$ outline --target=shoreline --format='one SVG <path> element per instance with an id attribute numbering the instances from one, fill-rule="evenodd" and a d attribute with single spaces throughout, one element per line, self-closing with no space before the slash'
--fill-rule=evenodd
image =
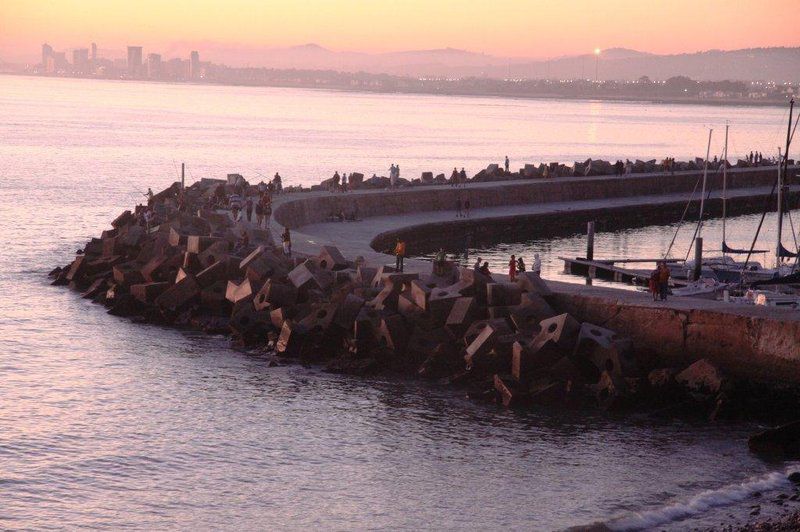
<path id="1" fill-rule="evenodd" d="M 279 83 L 263 84 L 224 82 L 210 82 L 126 79 L 70 76 L 55 76 L 8 72 L 0 72 L 0 75 L 31 78 L 84 80 L 95 81 L 124 82 L 173 85 L 233 87 L 274 88 L 311 90 L 318 91 L 388 95 L 410 95 L 475 98 L 486 99 L 531 100 L 551 101 L 555 100 L 591 102 L 596 101 L 619 103 L 646 103 L 658 105 L 675 105 L 747 107 L 780 107 L 786 105 L 787 100 L 776 100 L 762 101 L 746 99 L 729 99 L 725 100 L 675 97 L 594 95 L 587 94 L 577 95 L 568 95 L 552 93 L 532 94 L 521 94 L 497 92 L 478 93 L 467 91 L 426 91 L 386 89 L 369 90 L 361 87 L 355 88 L 344 86 L 321 86 L 309 84 L 297 84 Z"/>

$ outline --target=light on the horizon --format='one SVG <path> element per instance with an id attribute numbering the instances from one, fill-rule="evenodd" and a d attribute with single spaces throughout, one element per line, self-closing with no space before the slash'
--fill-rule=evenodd
<path id="1" fill-rule="evenodd" d="M 601 49 L 599 48 L 595 48 L 594 50 L 594 54 L 599 56 L 601 53 Z"/>

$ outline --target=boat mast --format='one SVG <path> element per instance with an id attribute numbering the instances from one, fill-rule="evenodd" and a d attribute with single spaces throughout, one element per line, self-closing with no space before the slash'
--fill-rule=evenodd
<path id="1" fill-rule="evenodd" d="M 780 148 L 779 147 L 778 174 L 778 192 L 777 197 L 778 199 L 777 212 L 778 217 L 777 222 L 777 232 L 776 267 L 779 267 L 781 263 L 783 247 L 782 242 L 783 208 L 783 180 L 788 169 L 788 157 L 791 138 L 792 122 L 792 118 L 794 102 L 794 98 L 791 98 L 790 103 L 789 116 L 785 149 L 785 153 L 781 156 Z"/>
<path id="2" fill-rule="evenodd" d="M 707 153 L 704 164 L 703 177 L 702 191 L 701 195 L 700 212 L 698 225 L 698 229 L 696 237 L 698 238 L 702 237 L 702 229 L 704 210 L 704 205 L 706 193 L 707 182 L 708 164 L 710 153 L 710 147 L 713 129 L 709 129 L 709 133 L 707 149 Z"/>
<path id="3" fill-rule="evenodd" d="M 776 257 L 776 268 L 780 266 L 782 257 L 782 236 L 783 214 L 783 208 L 782 210 L 783 201 L 782 188 L 783 190 L 782 173 L 782 157 L 781 148 L 778 146 L 778 174 L 777 197 L 777 234 Z"/>
<path id="4" fill-rule="evenodd" d="M 727 196 L 727 166 L 728 144 L 728 134 L 729 126 L 726 122 L 724 152 L 722 161 L 723 167 L 723 183 L 722 198 L 723 202 L 722 209 L 722 231 L 723 255 L 725 255 L 726 245 L 726 218 Z"/>

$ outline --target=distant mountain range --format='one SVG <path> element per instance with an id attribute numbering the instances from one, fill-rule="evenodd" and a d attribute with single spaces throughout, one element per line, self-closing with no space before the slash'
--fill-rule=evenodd
<path id="1" fill-rule="evenodd" d="M 595 78 L 595 67 L 600 80 L 634 80 L 644 76 L 661 80 L 674 76 L 683 75 L 698 80 L 713 81 L 726 80 L 800 81 L 800 48 L 773 47 L 722 51 L 718 50 L 670 55 L 659 55 L 621 48 L 614 48 L 602 51 L 598 59 L 594 54 L 561 57 L 548 60 L 536 60 L 499 57 L 450 48 L 373 54 L 354 52 L 336 52 L 315 44 L 250 52 L 245 59 L 252 66 L 284 69 L 289 68 L 329 70 L 422 77 L 552 78 L 557 79 Z"/>

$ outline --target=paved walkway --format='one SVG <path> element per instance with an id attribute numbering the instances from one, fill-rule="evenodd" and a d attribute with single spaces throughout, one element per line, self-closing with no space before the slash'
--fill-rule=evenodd
<path id="1" fill-rule="evenodd" d="M 369 265 L 394 265 L 394 257 L 377 252 L 370 247 L 370 242 L 379 234 L 397 229 L 431 224 L 454 223 L 502 217 L 532 215 L 566 215 L 571 212 L 607 208 L 650 208 L 665 204 L 689 202 L 691 193 L 682 193 L 669 195 L 628 197 L 596 200 L 533 204 L 474 209 L 469 219 L 455 218 L 455 210 L 427 211 L 406 215 L 370 217 L 358 222 L 335 222 L 311 224 L 292 230 L 293 250 L 315 256 L 322 245 L 335 245 L 347 258 L 364 257 Z M 691 298 L 672 298 L 667 302 L 653 302 L 647 293 L 547 280 L 553 290 L 560 293 L 597 297 L 615 301 L 622 305 L 667 308 L 679 311 L 697 310 L 701 309 L 746 316 L 778 318 L 782 320 L 800 321 L 800 312 L 790 310 Z M 728 197 L 732 198 L 770 194 L 771 186 L 728 190 Z M 432 266 L 428 260 L 408 258 L 405 262 L 406 272 L 430 273 Z M 274 208 L 282 203 L 316 195 L 331 194 L 328 192 L 279 195 L 274 201 Z M 280 242 L 281 226 L 271 219 L 270 226 L 276 242 Z M 355 191 L 351 195 L 395 193 L 384 190 Z M 496 186 L 501 183 L 472 183 L 466 188 Z M 507 280 L 504 274 L 492 274 L 497 280 Z M 721 191 L 711 192 L 711 198 L 721 198 Z M 800 185 L 791 189 L 800 192 Z"/>
<path id="2" fill-rule="evenodd" d="M 330 222 L 306 225 L 292 231 L 293 245 L 295 249 L 308 252 L 324 244 L 335 245 L 347 256 L 367 255 L 375 252 L 369 247 L 371 241 L 379 234 L 397 229 L 431 224 L 452 223 L 461 223 L 478 220 L 531 215 L 566 215 L 570 212 L 610 208 L 641 208 L 673 203 L 686 203 L 692 194 L 687 193 L 653 196 L 640 196 L 594 200 L 518 205 L 473 209 L 469 218 L 456 218 L 456 210 L 428 211 L 405 215 L 370 217 L 358 222 Z M 733 198 L 770 194 L 770 187 L 739 189 L 729 191 L 728 197 Z M 273 233 L 278 236 L 283 229 L 273 220 L 270 225 Z M 710 197 L 718 200 L 721 196 L 720 192 L 713 192 Z M 800 187 L 794 187 L 793 190 L 800 191 Z"/>

